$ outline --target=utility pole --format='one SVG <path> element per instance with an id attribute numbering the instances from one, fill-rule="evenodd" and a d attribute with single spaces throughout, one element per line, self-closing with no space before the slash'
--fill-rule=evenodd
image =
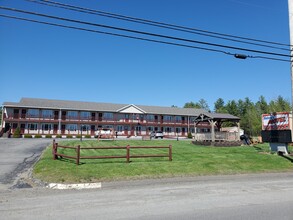
<path id="1" fill-rule="evenodd" d="M 293 47 L 291 45 L 293 45 L 293 0 L 288 0 L 289 19 L 289 24 L 290 40 L 290 55 L 293 56 Z M 290 61 L 291 78 L 291 97 L 292 101 L 291 103 L 293 107 L 293 62 L 292 58 L 290 58 L 291 62 Z M 293 127 L 293 118 L 292 116 L 291 127 L 292 129 Z M 293 112 L 291 108 L 292 114 L 293 116 Z"/>

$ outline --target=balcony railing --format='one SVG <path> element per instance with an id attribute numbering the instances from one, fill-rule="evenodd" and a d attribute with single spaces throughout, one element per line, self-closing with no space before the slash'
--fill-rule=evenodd
<path id="1" fill-rule="evenodd" d="M 63 121 L 82 122 L 80 121 L 87 122 L 94 122 L 111 123 L 115 123 L 136 124 L 147 124 L 152 125 L 150 124 L 158 125 L 156 124 L 169 125 L 176 125 L 176 124 L 180 125 L 184 124 L 186 125 L 188 124 L 188 120 L 172 120 L 144 119 L 146 118 L 132 119 L 120 118 L 119 116 L 110 118 L 109 117 L 105 117 L 83 116 L 75 116 L 61 115 L 61 120 Z M 15 120 L 23 119 L 37 121 L 37 120 L 41 121 L 52 120 L 58 120 L 60 116 L 54 115 L 41 115 L 17 114 L 13 114 L 11 115 L 7 115 L 3 118 L 12 120 L 17 119 Z M 189 124 L 193 124 L 193 122 L 189 122 Z"/>
<path id="2" fill-rule="evenodd" d="M 215 132 L 215 141 L 239 141 L 237 132 Z M 212 141 L 212 134 L 210 133 L 198 133 L 194 134 L 195 141 Z"/>

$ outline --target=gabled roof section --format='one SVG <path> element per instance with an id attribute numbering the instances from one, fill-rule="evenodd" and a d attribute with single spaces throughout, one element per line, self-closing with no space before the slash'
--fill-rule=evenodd
<path id="1" fill-rule="evenodd" d="M 205 112 L 200 114 L 195 118 L 196 123 L 197 122 L 202 121 L 214 120 L 212 121 L 233 121 L 237 122 L 240 121 L 240 118 L 227 113 L 215 113 Z"/>
<path id="2" fill-rule="evenodd" d="M 124 106 L 123 108 L 117 110 L 117 112 L 124 113 L 130 113 L 141 114 L 145 114 L 146 112 L 142 109 L 133 104 L 129 104 L 131 105 Z"/>

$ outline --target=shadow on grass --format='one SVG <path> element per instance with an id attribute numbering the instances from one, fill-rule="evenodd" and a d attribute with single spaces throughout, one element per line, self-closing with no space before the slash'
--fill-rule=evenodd
<path id="1" fill-rule="evenodd" d="M 285 155 L 281 152 L 279 152 L 278 155 L 288 160 L 292 163 L 293 163 L 293 158 L 289 156 Z"/>
<path id="2" fill-rule="evenodd" d="M 79 167 L 80 165 L 91 164 L 109 164 L 114 163 L 123 164 L 128 163 L 124 160 L 123 162 L 123 160 L 117 161 L 119 160 L 114 161 L 110 159 L 111 160 L 103 159 L 90 159 L 89 158 L 87 163 L 86 161 L 87 159 L 81 159 L 79 162 Z M 72 164 L 76 164 L 76 160 L 68 158 L 60 157 L 59 155 L 58 160 L 63 162 L 66 163 Z M 132 162 L 131 160 L 130 162 Z"/>
<path id="3" fill-rule="evenodd" d="M 168 162 L 172 162 L 165 158 L 161 158 L 163 159 L 150 160 L 144 160 L 134 159 L 129 161 L 129 163 L 124 160 L 98 159 L 89 159 L 86 161 L 87 159 L 84 159 L 80 160 L 79 165 L 79 166 L 83 165 L 96 164 L 122 164 L 139 163 L 137 164 L 146 163 L 155 163 Z M 68 158 L 60 157 L 59 155 L 58 160 L 60 161 L 71 164 L 76 164 L 76 160 Z"/>

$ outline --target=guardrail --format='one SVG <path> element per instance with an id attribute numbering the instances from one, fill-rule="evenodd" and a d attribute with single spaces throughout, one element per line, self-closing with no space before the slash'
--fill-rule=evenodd
<path id="1" fill-rule="evenodd" d="M 53 140 L 53 144 L 52 149 L 53 160 L 55 160 L 59 157 L 64 158 L 62 157 L 76 160 L 76 165 L 80 165 L 80 159 L 108 159 L 121 158 L 125 158 L 127 163 L 129 163 L 131 158 L 136 158 L 157 157 L 168 157 L 170 162 L 171 160 L 172 162 L 172 145 L 166 146 L 128 146 L 130 145 L 124 146 L 120 146 L 98 147 L 82 147 L 79 145 L 75 147 L 73 146 L 61 146 Z M 97 156 L 93 156 L 81 155 L 81 150 L 108 150 L 110 149 L 122 149 L 126 150 L 126 154 L 124 155 Z M 166 154 L 137 154 L 131 155 L 131 149 L 168 149 L 168 153 Z M 62 154 L 58 152 L 58 148 L 68 149 L 72 149 L 75 150 L 76 154 L 75 156 L 65 155 L 67 154 Z"/>

